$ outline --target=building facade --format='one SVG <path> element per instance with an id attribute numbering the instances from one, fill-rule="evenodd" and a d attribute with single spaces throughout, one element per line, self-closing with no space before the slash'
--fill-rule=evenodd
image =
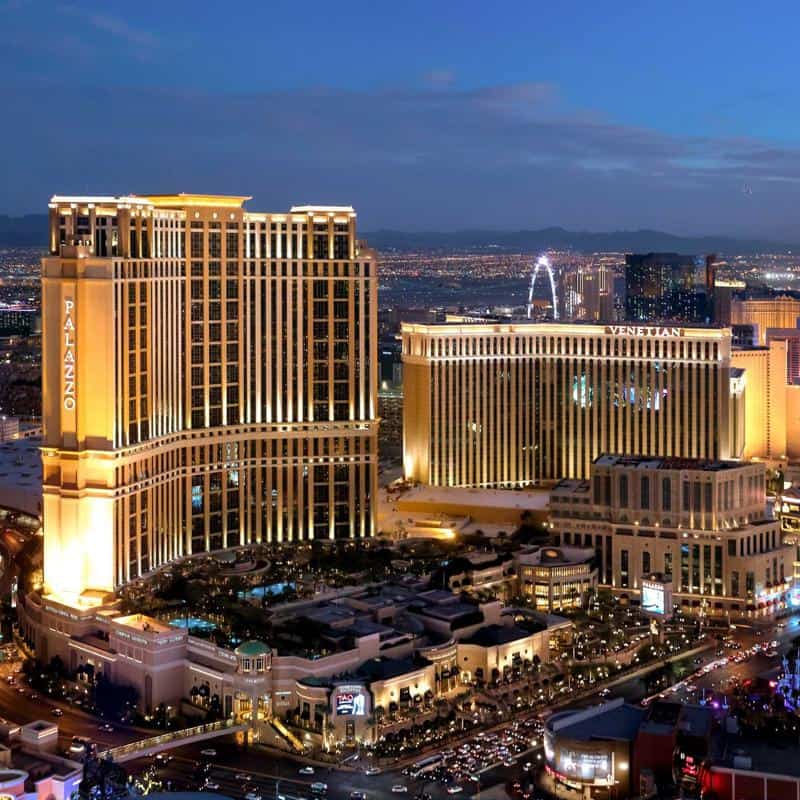
<path id="1" fill-rule="evenodd" d="M 98 597 L 174 559 L 254 542 L 363 537 L 373 534 L 377 462 L 376 261 L 356 240 L 356 215 L 350 207 L 296 207 L 282 214 L 250 213 L 242 207 L 247 198 L 181 194 L 140 197 L 54 197 L 50 204 L 50 254 L 42 262 L 45 582 L 48 590 L 65 598 Z"/>
<path id="2" fill-rule="evenodd" d="M 595 550 L 590 547 L 542 547 L 526 553 L 520 553 L 515 559 L 519 594 L 531 599 L 537 611 L 551 613 L 584 607 L 592 593 L 596 591 L 598 582 L 598 570 L 595 561 Z"/>
<path id="3" fill-rule="evenodd" d="M 648 323 L 663 321 L 681 322 L 687 324 L 707 324 L 714 320 L 714 256 L 695 256 L 670 253 L 627 254 L 625 270 L 626 320 Z"/>
<path id="4" fill-rule="evenodd" d="M 460 595 L 417 585 L 386 584 L 310 606 L 302 603 L 281 608 L 281 625 L 295 629 L 311 619 L 321 624 L 324 646 L 316 648 L 308 641 L 280 644 L 252 641 L 223 647 L 169 621 L 138 614 L 123 615 L 109 607 L 76 607 L 51 596 L 19 594 L 20 633 L 45 663 L 57 655 L 72 673 L 87 665 L 116 685 L 135 687 L 140 709 L 150 713 L 161 704 L 180 710 L 188 717 L 202 718 L 213 709 L 223 718 L 247 725 L 255 738 L 271 742 L 276 728 L 290 745 L 308 736 L 325 747 L 376 740 L 384 723 L 396 727 L 415 723 L 410 708 L 434 714 L 435 700 L 463 692 L 470 681 L 489 682 L 505 676 L 527 674 L 537 665 L 549 663 L 555 644 L 572 633 L 569 620 L 530 613 L 520 620 L 499 602 L 465 602 Z"/>
<path id="5" fill-rule="evenodd" d="M 737 297 L 732 300 L 731 307 L 731 324 L 738 325 L 752 325 L 756 328 L 758 337 L 758 344 L 763 345 L 767 343 L 767 329 L 772 328 L 796 328 L 800 319 L 800 298 L 788 293 L 780 293 L 764 297 L 752 296 Z"/>
<path id="6" fill-rule="evenodd" d="M 783 542 L 779 522 L 766 516 L 766 474 L 764 465 L 726 461 L 603 455 L 593 463 L 589 480 L 565 480 L 551 494 L 551 528 L 554 544 L 595 548 L 600 584 L 632 600 L 640 596 L 642 579 L 656 572 L 671 577 L 674 602 L 685 611 L 710 616 L 768 616 L 785 609 L 790 601 L 794 572 L 794 549 Z"/>
<path id="7" fill-rule="evenodd" d="M 616 318 L 614 306 L 614 273 L 610 266 L 603 264 L 594 264 L 589 266 L 580 266 L 574 269 L 562 271 L 559 276 L 560 319 L 566 321 L 614 322 Z"/>
<path id="8" fill-rule="evenodd" d="M 739 457 L 743 449 L 744 384 L 732 373 L 729 329 L 542 323 L 402 325 L 404 376 L 404 467 L 406 478 L 438 486 L 518 487 L 570 477 L 588 477 L 591 462 L 604 451 L 716 459 Z"/>

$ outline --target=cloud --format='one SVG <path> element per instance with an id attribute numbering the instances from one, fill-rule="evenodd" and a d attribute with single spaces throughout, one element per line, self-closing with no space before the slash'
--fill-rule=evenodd
<path id="1" fill-rule="evenodd" d="M 422 78 L 424 84 L 433 88 L 447 88 L 454 85 L 456 81 L 456 76 L 454 72 L 450 70 L 443 70 L 433 70 L 423 75 Z"/>
<path id="2" fill-rule="evenodd" d="M 71 5 L 62 4 L 59 8 L 62 12 L 79 18 L 99 32 L 105 34 L 109 34 L 136 49 L 137 54 L 143 55 L 157 47 L 158 39 L 151 33 L 133 26 L 120 17 L 104 13 L 90 11 Z"/>
<path id="3" fill-rule="evenodd" d="M 800 174 L 800 148 L 765 141 L 678 136 L 647 128 L 620 124 L 587 110 L 567 108 L 554 85 L 534 82 L 466 89 L 448 86 L 355 91 L 330 88 L 231 94 L 116 88 L 0 85 L 0 103 L 27 124 L 0 129 L 0 152 L 11 153 L 0 190 L 0 212 L 40 209 L 53 192 L 208 191 L 256 194 L 253 208 L 281 208 L 304 201 L 355 203 L 367 227 L 427 228 L 540 226 L 554 224 L 583 228 L 654 227 L 682 232 L 760 232 L 781 225 L 788 231 L 795 227 L 788 210 L 797 205 Z M 742 198 L 742 181 L 754 187 L 753 197 Z M 52 137 L 52 119 L 68 120 Z M 125 108 L 125 114 L 109 114 L 109 108 Z"/>

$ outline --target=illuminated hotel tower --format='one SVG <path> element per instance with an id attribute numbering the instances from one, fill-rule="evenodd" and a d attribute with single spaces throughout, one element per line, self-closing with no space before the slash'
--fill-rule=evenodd
<path id="1" fill-rule="evenodd" d="M 744 370 L 732 368 L 730 329 L 543 323 L 402 325 L 404 384 L 404 470 L 407 478 L 434 485 L 472 487 L 513 487 L 568 478 L 588 478 L 591 462 L 602 452 L 717 459 L 740 457 L 744 444 Z"/>
<path id="2" fill-rule="evenodd" d="M 176 558 L 252 543 L 364 537 L 374 534 L 377 469 L 376 264 L 374 254 L 357 243 L 354 211 L 348 207 L 295 207 L 283 214 L 250 213 L 242 208 L 248 198 L 181 194 L 125 197 L 54 197 L 50 204 L 50 256 L 42 259 L 45 590 L 63 597 L 99 596 Z"/>

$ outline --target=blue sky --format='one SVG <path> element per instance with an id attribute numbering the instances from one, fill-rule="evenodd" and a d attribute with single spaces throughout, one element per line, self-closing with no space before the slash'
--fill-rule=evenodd
<path id="1" fill-rule="evenodd" d="M 364 228 L 436 229 L 562 226 L 588 230 L 651 227 L 682 233 L 728 233 L 793 239 L 800 191 L 800 95 L 796 36 L 800 13 L 791 3 L 705 2 L 701 3 L 385 2 L 309 3 L 259 2 L 77 2 L 0 0 L 0 109 L 0 214 L 43 210 L 51 193 L 187 190 L 253 194 L 252 208 L 278 210 L 299 202 L 354 203 Z"/>

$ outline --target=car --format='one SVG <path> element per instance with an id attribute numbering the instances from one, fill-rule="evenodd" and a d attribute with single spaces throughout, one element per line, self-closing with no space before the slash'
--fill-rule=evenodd
<path id="1" fill-rule="evenodd" d="M 355 790 L 350 792 L 350 800 L 366 800 L 367 796 L 366 796 L 365 792 L 359 790 Z"/>
<path id="2" fill-rule="evenodd" d="M 447 787 L 447 793 L 452 795 L 453 794 L 457 794 L 463 791 L 462 787 L 459 785 L 452 785 Z"/>
<path id="3" fill-rule="evenodd" d="M 314 775 L 316 770 L 311 766 L 305 766 L 300 768 L 298 772 L 303 775 Z"/>
<path id="4" fill-rule="evenodd" d="M 59 708 L 55 707 L 51 709 L 51 714 L 54 716 L 59 717 L 63 716 L 63 711 Z"/>
<path id="5" fill-rule="evenodd" d="M 98 729 L 103 731 L 106 732 L 110 733 L 114 731 L 114 727 L 109 723 L 105 723 L 98 726 Z"/>
<path id="6" fill-rule="evenodd" d="M 392 792 L 397 794 L 402 793 L 407 793 L 408 787 L 404 784 L 396 784 L 392 786 Z"/>
<path id="7" fill-rule="evenodd" d="M 166 764 L 172 761 L 172 756 L 167 753 L 160 753 L 155 756 L 155 761 L 159 764 Z"/>
<path id="8" fill-rule="evenodd" d="M 244 773 L 237 773 L 235 776 L 235 780 L 240 781 L 246 782 L 250 780 L 250 776 L 248 774 Z"/>
<path id="9" fill-rule="evenodd" d="M 262 796 L 259 792 L 251 791 L 245 794 L 245 800 L 262 800 Z"/>
<path id="10" fill-rule="evenodd" d="M 326 783 L 320 782 L 316 782 L 311 784 L 311 791 L 319 794 L 326 793 L 328 788 Z"/>
<path id="11" fill-rule="evenodd" d="M 219 784 L 207 778 L 203 785 L 203 788 L 213 791 L 217 791 L 220 787 Z"/>
<path id="12" fill-rule="evenodd" d="M 207 748 L 202 750 L 201 751 L 201 755 L 205 756 L 206 757 L 216 757 L 217 753 L 217 751 L 213 748 Z"/>
<path id="13" fill-rule="evenodd" d="M 374 767 L 370 767 L 365 770 L 365 775 L 371 776 L 374 775 L 380 774 L 381 770 L 377 767 L 372 766 Z"/>

